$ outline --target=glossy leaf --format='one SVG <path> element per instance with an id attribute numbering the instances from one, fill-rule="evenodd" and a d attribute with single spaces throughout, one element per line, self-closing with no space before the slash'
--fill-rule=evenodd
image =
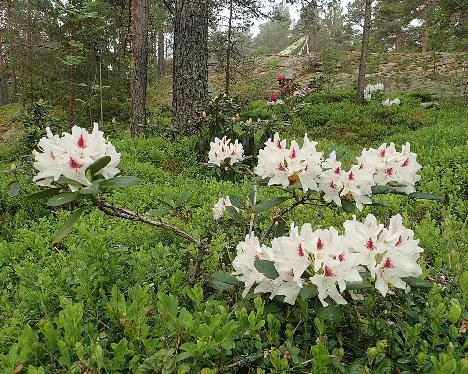
<path id="1" fill-rule="evenodd" d="M 236 195 L 229 195 L 229 197 L 231 204 L 235 207 L 239 209 L 244 209 L 244 203 L 242 199 L 242 198 Z"/>
<path id="2" fill-rule="evenodd" d="M 19 195 L 20 190 L 20 186 L 18 182 L 14 181 L 15 182 L 11 182 L 8 187 L 8 193 L 10 197 L 15 197 Z"/>
<path id="3" fill-rule="evenodd" d="M 26 200 L 37 200 L 46 199 L 52 196 L 56 195 L 60 193 L 60 189 L 58 188 L 51 188 L 43 190 L 26 196 Z"/>
<path id="4" fill-rule="evenodd" d="M 306 285 L 300 290 L 299 295 L 301 297 L 304 299 L 314 298 L 318 296 L 318 291 L 316 286 L 314 285 Z"/>
<path id="5" fill-rule="evenodd" d="M 88 179 L 88 180 L 92 181 L 94 176 L 98 172 L 110 163 L 111 159 L 111 157 L 109 156 L 105 156 L 100 158 L 94 162 L 86 169 L 85 174 Z"/>
<path id="6" fill-rule="evenodd" d="M 64 224 L 55 235 L 52 244 L 54 245 L 59 243 L 72 231 L 73 227 L 83 213 L 85 208 L 80 208 L 76 210 L 67 218 L 67 219 Z"/>
<path id="7" fill-rule="evenodd" d="M 267 260 L 256 260 L 254 263 L 255 268 L 260 272 L 270 279 L 274 279 L 278 278 L 279 274 L 274 266 L 274 262 Z"/>
<path id="8" fill-rule="evenodd" d="M 187 201 L 190 195 L 190 192 L 187 191 L 186 190 L 176 202 L 175 205 L 176 208 L 180 208 L 184 206 L 184 205 Z"/>
<path id="9" fill-rule="evenodd" d="M 208 283 L 211 287 L 217 290 L 226 290 L 231 289 L 238 286 L 242 286 L 244 284 L 238 280 L 237 279 L 237 278 L 232 275 L 228 273 L 222 272 L 217 272 L 209 279 Z"/>
<path id="10" fill-rule="evenodd" d="M 171 213 L 171 211 L 166 209 L 152 209 L 147 212 L 147 215 L 154 217 L 161 217 L 167 215 Z"/>
<path id="11" fill-rule="evenodd" d="M 94 182 L 90 185 L 92 186 L 85 187 L 79 190 L 79 193 L 83 195 L 88 195 L 95 194 L 99 193 L 99 188 L 100 182 Z"/>
<path id="12" fill-rule="evenodd" d="M 64 192 L 53 196 L 48 199 L 47 204 L 49 206 L 60 206 L 64 204 L 69 203 L 76 200 L 80 197 L 80 193 L 70 192 Z"/>
<path id="13" fill-rule="evenodd" d="M 271 199 L 267 200 L 263 200 L 253 207 L 253 211 L 257 213 L 265 211 L 273 208 L 285 201 L 286 201 L 290 198 L 288 197 L 278 197 Z"/>
<path id="14" fill-rule="evenodd" d="M 101 187 L 112 188 L 123 188 L 132 186 L 137 184 L 141 181 L 138 177 L 130 176 L 118 176 L 104 181 L 100 183 Z"/>
<path id="15" fill-rule="evenodd" d="M 348 213 L 351 213 L 355 211 L 356 207 L 355 202 L 347 199 L 341 199 L 342 205 L 343 210 Z"/>
<path id="16" fill-rule="evenodd" d="M 429 282 L 425 280 L 415 277 L 406 277 L 401 279 L 408 284 L 411 288 L 415 288 L 428 289 L 432 287 L 432 284 Z"/>

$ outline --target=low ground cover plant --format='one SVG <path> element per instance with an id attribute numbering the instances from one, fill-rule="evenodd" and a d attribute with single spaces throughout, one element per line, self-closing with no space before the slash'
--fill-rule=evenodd
<path id="1" fill-rule="evenodd" d="M 373 138 L 357 137 L 357 142 L 339 141 L 340 131 L 350 131 L 325 102 L 316 109 L 330 111 L 330 121 L 337 123 L 318 138 L 310 136 L 314 127 L 304 121 L 299 128 L 284 127 L 288 140 L 272 134 L 255 158 L 246 158 L 242 141 L 219 137 L 204 165 L 191 155 L 197 139 L 169 141 L 162 138 L 132 139 L 126 135 L 108 140 L 98 131 L 75 130 L 63 137 L 49 133 L 37 155 L 38 183 L 52 186 L 33 190 L 31 173 L 17 165 L 15 182 L 23 189 L 15 199 L 1 195 L 0 292 L 0 367 L 7 372 L 231 372 L 418 372 L 456 373 L 466 371 L 466 300 L 468 276 L 466 272 L 466 198 L 464 188 L 466 112 L 456 107 L 429 109 L 427 124 L 410 129 L 406 114 L 391 132 L 376 129 Z M 12 177 L 6 175 L 15 159 L 15 144 L 2 148 L 3 187 L 11 186 Z M 415 110 L 407 101 L 397 108 L 384 108 L 378 102 L 368 104 L 367 111 Z M 413 199 L 440 195 L 445 201 Z M 49 207 L 25 197 L 47 200 Z M 401 151 L 389 142 L 405 145 Z M 412 165 L 410 173 L 398 171 Z M 306 140 L 301 129 L 309 127 Z"/>

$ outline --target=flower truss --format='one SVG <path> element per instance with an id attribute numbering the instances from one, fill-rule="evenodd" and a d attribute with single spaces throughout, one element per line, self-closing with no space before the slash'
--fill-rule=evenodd
<path id="1" fill-rule="evenodd" d="M 270 247 L 261 244 L 253 232 L 237 245 L 237 255 L 233 261 L 234 273 L 238 280 L 244 283 L 243 297 L 254 287 L 253 293 L 269 293 L 271 298 L 282 295 L 287 303 L 294 304 L 303 287 L 311 287 L 316 289 L 319 299 L 324 306 L 328 306 L 328 297 L 338 304 L 347 304 L 342 294 L 350 284 L 356 285 L 363 282 L 364 273 L 369 274 L 371 279 L 375 280 L 375 288 L 384 296 L 388 293 L 391 286 L 409 291 L 409 287 L 403 278 L 420 276 L 422 272 L 417 262 L 423 249 L 418 246 L 419 241 L 413 238 L 414 232 L 402 226 L 402 218 L 399 214 L 391 218 L 388 228 L 378 222 L 373 215 L 369 214 L 363 223 L 355 219 L 344 222 L 344 235 L 339 234 L 335 228 L 313 230 L 310 224 L 303 225 L 300 229 L 292 224 L 289 236 L 278 237 L 272 240 Z M 259 271 L 255 265 L 257 260 L 266 260 L 274 264 L 274 276 L 270 277 Z"/>
<path id="2" fill-rule="evenodd" d="M 389 145 L 383 144 L 377 149 L 364 149 L 357 159 L 357 163 L 345 171 L 335 152 L 331 152 L 325 160 L 322 153 L 316 150 L 316 142 L 311 142 L 305 134 L 302 148 L 293 140 L 288 148 L 285 140 L 281 140 L 277 132 L 272 141 L 271 137 L 265 144 L 265 148 L 259 151 L 258 164 L 253 172 L 263 178 L 268 180 L 268 185 L 280 185 L 285 188 L 291 185 L 300 184 L 304 192 L 314 191 L 323 193 L 323 200 L 329 203 L 333 202 L 341 207 L 343 200 L 354 201 L 358 209 L 362 210 L 364 204 L 371 204 L 372 186 L 394 184 L 396 190 L 409 194 L 415 191 L 415 183 L 421 178 L 417 173 L 421 167 L 416 160 L 416 154 L 410 151 L 410 144 L 403 145 L 401 152 L 397 152 L 393 143 Z"/>
<path id="3" fill-rule="evenodd" d="M 364 94 L 364 98 L 366 101 L 370 101 L 372 97 L 372 94 L 379 91 L 383 91 L 384 90 L 384 86 L 382 83 L 378 83 L 374 85 L 370 84 L 365 87 Z"/>
<path id="4" fill-rule="evenodd" d="M 63 133 L 61 136 L 53 134 L 49 128 L 46 129 L 47 135 L 40 140 L 38 144 L 39 151 L 33 151 L 35 161 L 33 165 L 38 172 L 33 179 L 39 186 L 51 186 L 52 182 L 57 182 L 62 177 L 75 181 L 84 186 L 90 186 L 92 182 L 86 177 L 86 169 L 96 161 L 106 156 L 110 156 L 110 161 L 99 171 L 104 179 L 110 179 L 117 175 L 120 171 L 117 167 L 120 161 L 120 155 L 112 144 L 105 139 L 102 132 L 98 130 L 98 126 L 96 122 L 91 133 L 85 129 L 75 126 L 72 128 L 71 133 Z M 77 186 L 69 184 L 70 190 L 78 190 Z"/>
<path id="5" fill-rule="evenodd" d="M 400 105 L 401 102 L 399 98 L 396 98 L 392 100 L 388 99 L 387 99 L 383 101 L 382 100 L 382 105 L 387 107 L 389 106 L 396 105 Z"/>
<path id="6" fill-rule="evenodd" d="M 217 167 L 232 165 L 243 160 L 244 158 L 244 152 L 243 145 L 236 140 L 233 144 L 232 141 L 225 136 L 221 139 L 215 137 L 215 141 L 210 143 L 209 158 L 208 164 L 213 164 L 219 166 Z"/>

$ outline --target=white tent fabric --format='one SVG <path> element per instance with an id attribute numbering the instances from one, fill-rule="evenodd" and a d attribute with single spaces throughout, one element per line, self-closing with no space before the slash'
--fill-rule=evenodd
<path id="1" fill-rule="evenodd" d="M 282 56 L 289 55 L 296 55 L 309 54 L 309 43 L 308 45 L 309 38 L 308 36 L 304 36 L 277 54 Z"/>

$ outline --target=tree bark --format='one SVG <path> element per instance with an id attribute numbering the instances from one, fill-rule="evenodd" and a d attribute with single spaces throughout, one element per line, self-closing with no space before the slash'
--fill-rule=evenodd
<path id="1" fill-rule="evenodd" d="M 6 0 L 6 4 L 7 8 L 6 9 L 7 19 L 8 41 L 8 45 L 9 43 L 8 49 L 9 63 L 11 66 L 11 78 L 13 82 L 12 97 L 12 101 L 16 102 L 18 98 L 18 79 L 16 71 L 16 55 L 14 39 L 13 21 L 12 14 L 12 0 Z"/>
<path id="2" fill-rule="evenodd" d="M 230 87 L 231 71 L 231 63 L 232 41 L 232 29 L 233 7 L 233 0 L 229 0 L 229 15 L 227 35 L 227 45 L 226 54 L 225 77 L 225 95 L 229 96 Z"/>
<path id="3" fill-rule="evenodd" d="M 422 53 L 426 53 L 428 49 L 429 39 L 429 23 L 427 17 L 425 21 L 424 20 L 423 33 L 422 47 L 421 51 Z"/>
<path id="4" fill-rule="evenodd" d="M 357 99 L 357 103 L 364 103 L 364 95 L 365 79 L 366 67 L 368 51 L 368 46 L 370 29 L 372 6 L 372 0 L 365 0 L 364 24 L 363 27 L 362 41 L 360 59 L 359 71 L 358 80 Z"/>
<path id="5" fill-rule="evenodd" d="M 1 29 L 0 32 L 0 105 L 4 105 L 8 102 L 7 85 L 7 81 L 5 71 L 5 67 L 3 51 L 3 33 Z"/>
<path id="6" fill-rule="evenodd" d="M 76 109 L 76 67 L 73 63 L 69 69 L 68 75 L 69 83 L 69 102 L 68 115 L 69 123 L 73 123 L 75 121 Z M 69 26 L 70 36 L 69 46 L 68 51 L 68 56 L 76 56 L 76 49 L 73 43 L 76 37 L 77 26 L 76 25 L 76 20 L 72 19 Z"/>
<path id="7" fill-rule="evenodd" d="M 148 37 L 149 7 L 148 0 L 132 0 L 132 60 L 131 83 L 132 112 L 131 125 L 131 131 L 132 135 L 136 135 L 140 134 L 146 124 L 146 98 L 147 76 L 148 52 Z"/>
<path id="8" fill-rule="evenodd" d="M 165 35 L 163 31 L 162 30 L 158 32 L 157 43 L 157 70 L 158 78 L 160 78 L 164 76 L 165 70 Z"/>
<path id="9" fill-rule="evenodd" d="M 173 72 L 173 127 L 183 133 L 192 133 L 196 131 L 195 126 L 197 115 L 205 103 L 208 93 L 208 0 L 175 0 L 174 23 Z"/>

